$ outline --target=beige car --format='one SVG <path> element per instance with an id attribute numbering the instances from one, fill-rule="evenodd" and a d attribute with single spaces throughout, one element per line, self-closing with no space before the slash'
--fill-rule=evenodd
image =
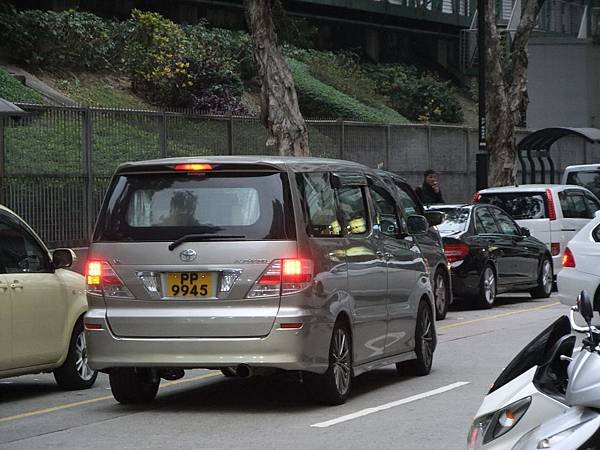
<path id="1" fill-rule="evenodd" d="M 51 254 L 40 239 L 22 219 L 0 204 L 0 378 L 40 372 L 53 372 L 57 383 L 65 389 L 83 389 L 92 387 L 98 374 L 89 368 L 87 361 L 87 350 L 82 318 L 87 308 L 84 276 L 65 269 L 71 266 L 75 257 L 73 251 L 68 249 L 57 249 Z"/>

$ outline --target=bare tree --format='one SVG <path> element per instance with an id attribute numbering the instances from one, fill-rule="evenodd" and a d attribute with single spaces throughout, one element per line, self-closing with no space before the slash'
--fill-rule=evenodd
<path id="1" fill-rule="evenodd" d="M 487 46 L 486 61 L 487 135 L 487 147 L 490 159 L 490 178 L 493 186 L 500 186 L 514 184 L 516 175 L 516 160 L 517 152 L 515 138 L 515 127 L 524 125 L 523 120 L 528 103 L 527 86 L 527 74 L 528 60 L 527 45 L 544 0 L 521 0 L 521 21 L 512 39 L 508 32 L 502 38 L 496 25 L 496 0 L 486 0 L 485 23 L 485 29 Z"/>
<path id="2" fill-rule="evenodd" d="M 272 9 L 271 0 L 245 0 L 247 19 L 252 38 L 255 58 L 261 83 L 261 121 L 268 131 L 267 147 L 274 147 L 280 155 L 309 156 L 308 134 L 307 127 L 299 108 L 294 82 L 284 55 L 278 44 L 272 16 Z"/>

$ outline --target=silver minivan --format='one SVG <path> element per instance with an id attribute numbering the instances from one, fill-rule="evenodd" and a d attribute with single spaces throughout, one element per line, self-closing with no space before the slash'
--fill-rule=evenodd
<path id="1" fill-rule="evenodd" d="M 404 217 L 383 180 L 370 168 L 351 162 L 312 158 L 255 157 L 211 157 L 165 159 L 122 164 L 116 171 L 103 204 L 89 249 L 86 274 L 89 309 L 84 319 L 90 367 L 108 373 L 114 398 L 121 403 L 143 403 L 155 399 L 161 378 L 170 380 L 182 377 L 185 369 L 202 368 L 219 369 L 227 376 L 250 376 L 281 370 L 296 371 L 320 400 L 333 405 L 346 401 L 354 375 L 394 362 L 401 373 L 429 374 L 436 343 L 434 304 L 426 265 L 413 235 L 427 231 L 428 223 L 423 216 Z"/>

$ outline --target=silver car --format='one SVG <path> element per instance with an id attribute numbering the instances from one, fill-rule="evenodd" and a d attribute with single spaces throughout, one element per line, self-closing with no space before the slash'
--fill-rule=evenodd
<path id="1" fill-rule="evenodd" d="M 433 296 L 426 265 L 413 235 L 427 232 L 427 220 L 421 216 L 404 217 L 384 181 L 371 169 L 352 162 L 310 158 L 246 157 L 165 159 L 122 164 L 117 170 L 98 218 L 87 260 L 87 292 L 89 307 L 85 322 L 90 367 L 108 373 L 113 394 L 120 403 L 143 403 L 155 399 L 161 378 L 172 380 L 183 376 L 185 369 L 200 368 L 221 369 L 226 376 L 246 376 L 282 370 L 295 371 L 308 383 L 318 399 L 332 405 L 345 402 L 355 375 L 394 362 L 402 373 L 428 374 L 436 344 Z"/>

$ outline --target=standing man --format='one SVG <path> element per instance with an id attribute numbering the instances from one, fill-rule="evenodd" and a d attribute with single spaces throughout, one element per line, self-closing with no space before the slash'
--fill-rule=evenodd
<path id="1" fill-rule="evenodd" d="M 444 203 L 441 191 L 439 187 L 438 175 L 433 169 L 429 169 L 424 172 L 424 178 L 422 186 L 416 188 L 416 192 L 419 197 L 424 205 L 439 204 Z"/>

